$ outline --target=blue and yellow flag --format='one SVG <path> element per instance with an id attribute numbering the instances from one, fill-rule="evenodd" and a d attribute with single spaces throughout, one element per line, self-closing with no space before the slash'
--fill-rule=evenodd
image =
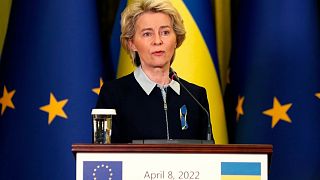
<path id="1" fill-rule="evenodd" d="M 6 35 L 8 22 L 11 8 L 12 0 L 4 0 L 0 1 L 0 59 L 1 61 L 1 57 L 4 41 L 5 41 L 5 37 Z"/>
<path id="2" fill-rule="evenodd" d="M 0 179 L 29 179 L 42 180 L 75 179 L 75 158 L 71 151 L 71 144 L 76 143 L 91 143 L 91 120 L 90 111 L 95 105 L 100 85 L 99 81 L 102 67 L 98 21 L 95 1 L 89 0 L 68 1 L 62 0 L 26 0 L 24 1 L 13 1 L 8 29 L 0 66 L 0 139 L 1 143 L 0 154 Z"/>
<path id="3" fill-rule="evenodd" d="M 220 80 L 223 94 L 228 80 L 228 71 L 231 52 L 231 4 L 230 0 L 214 0 L 215 21 L 216 29 L 217 53 L 219 62 Z"/>
<path id="4" fill-rule="evenodd" d="M 319 9 L 317 9 L 317 0 L 296 1 L 288 0 L 250 0 L 239 2 L 236 8 L 237 25 L 234 30 L 230 77 L 230 83 L 227 88 L 225 99 L 226 111 L 228 117 L 230 142 L 235 143 L 250 143 L 259 144 L 263 143 L 272 144 L 274 152 L 272 157 L 270 175 L 270 180 L 295 179 L 319 179 L 320 160 L 320 82 L 320 49 Z"/>
<path id="5" fill-rule="evenodd" d="M 221 162 L 221 180 L 261 180 L 261 163 L 257 162 Z"/>
<path id="6" fill-rule="evenodd" d="M 223 102 L 219 78 L 219 65 L 217 56 L 214 21 L 212 7 L 212 2 L 209 0 L 198 1 L 188 0 L 174 0 L 170 2 L 176 7 L 183 18 L 187 33 L 186 38 L 181 47 L 177 48 L 175 59 L 172 65 L 179 75 L 181 77 L 191 82 L 206 88 L 209 102 L 213 131 L 213 133 L 217 144 L 228 143 Z M 113 34 L 113 39 L 111 47 L 113 47 L 114 61 L 117 66 L 117 77 L 123 76 L 133 71 L 134 67 L 129 56 L 120 46 L 119 42 L 120 30 L 119 19 L 114 22 L 116 22 Z M 120 2 L 119 15 L 125 6 L 127 2 L 125 0 Z M 115 62 L 119 59 L 118 63 Z"/>

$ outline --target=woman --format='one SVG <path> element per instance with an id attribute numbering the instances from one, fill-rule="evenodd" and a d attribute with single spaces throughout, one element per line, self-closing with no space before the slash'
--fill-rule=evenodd
<path id="1" fill-rule="evenodd" d="M 179 83 L 169 78 L 169 69 L 174 59 L 175 51 L 181 45 L 185 38 L 185 31 L 182 18 L 169 1 L 165 0 L 139 0 L 129 5 L 123 12 L 121 16 L 121 43 L 124 49 L 126 49 L 130 55 L 136 68 L 131 74 L 116 80 L 104 84 L 101 90 L 97 104 L 97 108 L 114 108 L 117 112 L 116 118 L 113 122 L 112 133 L 112 143 L 129 143 L 133 140 L 152 139 L 206 139 L 208 122 L 208 118 L 206 114 L 185 90 L 181 88 Z M 181 79 L 181 81 L 208 111 L 209 107 L 205 89 Z"/>

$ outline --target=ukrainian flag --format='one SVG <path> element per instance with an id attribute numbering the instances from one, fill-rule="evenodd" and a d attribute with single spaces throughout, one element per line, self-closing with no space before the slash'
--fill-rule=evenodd
<path id="1" fill-rule="evenodd" d="M 214 0 L 214 4 L 216 32 L 216 40 L 217 52 L 219 63 L 220 79 L 222 90 L 223 94 L 224 93 L 227 83 L 229 83 L 228 76 L 228 72 L 230 59 L 231 51 L 231 4 L 230 0 Z"/>
<path id="2" fill-rule="evenodd" d="M 170 2 L 176 7 L 183 18 L 185 27 L 187 32 L 186 39 L 182 45 L 182 46 L 177 49 L 175 59 L 172 65 L 179 75 L 181 77 L 191 82 L 206 88 L 209 102 L 213 132 L 217 144 L 223 144 L 228 142 L 223 102 L 220 84 L 219 81 L 219 65 L 216 51 L 214 23 L 211 0 L 198 1 L 186 0 L 185 1 L 179 0 L 174 0 Z M 119 41 L 120 31 L 120 27 L 118 26 L 114 29 L 113 38 L 113 43 L 111 52 L 113 57 L 119 57 L 117 73 L 117 77 L 121 77 L 128 74 L 133 71 L 134 67 L 131 62 L 129 55 L 124 50 L 119 48 L 120 54 L 118 54 L 114 51 L 121 45 L 115 41 Z M 120 1 L 120 8 L 125 8 L 124 7 L 125 1 Z M 114 59 L 114 64 L 118 64 L 115 61 Z M 120 12 L 124 9 L 120 9 L 119 12 Z"/>
<path id="3" fill-rule="evenodd" d="M 8 22 L 9 20 L 10 11 L 12 2 L 12 0 L 1 0 L 0 3 L 0 58 L 1 60 L 1 56 L 4 42 L 6 34 Z"/>
<path id="4" fill-rule="evenodd" d="M 260 180 L 261 178 L 261 163 L 255 162 L 222 162 L 221 165 L 221 180 Z"/>

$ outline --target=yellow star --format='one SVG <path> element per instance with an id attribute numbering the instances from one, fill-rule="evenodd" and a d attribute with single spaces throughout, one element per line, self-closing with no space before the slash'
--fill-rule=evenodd
<path id="1" fill-rule="evenodd" d="M 12 99 L 16 91 L 17 90 L 12 90 L 12 91 L 8 93 L 6 86 L 4 86 L 3 95 L 0 99 L 0 104 L 2 104 L 1 112 L 1 116 L 2 116 L 6 108 L 9 107 L 13 109 L 15 109 L 15 107 L 12 101 Z"/>
<path id="2" fill-rule="evenodd" d="M 66 104 L 68 101 L 68 99 L 60 100 L 62 101 L 57 101 L 53 93 L 50 93 L 50 103 L 47 105 L 40 107 L 40 110 L 47 112 L 48 112 L 49 116 L 48 117 L 48 124 L 50 125 L 52 121 L 53 121 L 56 116 L 59 116 L 63 118 L 67 119 L 67 116 L 64 111 L 63 108 Z"/>
<path id="3" fill-rule="evenodd" d="M 317 93 L 314 95 L 320 99 L 320 93 Z"/>
<path id="4" fill-rule="evenodd" d="M 238 96 L 238 103 L 236 109 L 237 115 L 236 120 L 238 121 L 240 117 L 240 115 L 244 115 L 243 106 L 244 101 L 245 97 L 244 96 L 240 97 L 242 96 Z"/>
<path id="5" fill-rule="evenodd" d="M 267 115 L 272 117 L 272 128 L 274 128 L 277 123 L 281 120 L 285 121 L 289 123 L 291 123 L 291 120 L 287 113 L 287 111 L 291 108 L 292 104 L 293 103 L 282 105 L 280 103 L 276 97 L 274 97 L 273 106 L 274 107 L 270 109 L 263 112 L 263 114 Z"/>
<path id="6" fill-rule="evenodd" d="M 100 79 L 100 86 L 97 88 L 93 88 L 92 91 L 98 95 L 99 95 L 101 87 L 102 87 L 103 83 L 103 79 L 101 77 Z"/>

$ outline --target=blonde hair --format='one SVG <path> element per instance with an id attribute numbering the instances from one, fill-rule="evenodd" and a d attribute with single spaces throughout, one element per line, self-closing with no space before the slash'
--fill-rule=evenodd
<path id="1" fill-rule="evenodd" d="M 171 18 L 173 25 L 173 29 L 176 35 L 177 48 L 180 47 L 185 38 L 186 31 L 183 22 L 183 20 L 177 10 L 172 5 L 169 0 L 136 0 L 136 1 L 128 5 L 122 13 L 121 16 L 121 34 L 120 39 L 122 47 L 129 53 L 132 60 L 135 66 L 139 66 L 141 64 L 139 56 L 138 57 L 135 51 L 131 50 L 129 46 L 129 42 L 133 37 L 135 33 L 135 25 L 137 20 L 143 13 L 148 12 L 158 12 L 166 14 Z M 171 64 L 173 60 L 172 57 Z"/>

